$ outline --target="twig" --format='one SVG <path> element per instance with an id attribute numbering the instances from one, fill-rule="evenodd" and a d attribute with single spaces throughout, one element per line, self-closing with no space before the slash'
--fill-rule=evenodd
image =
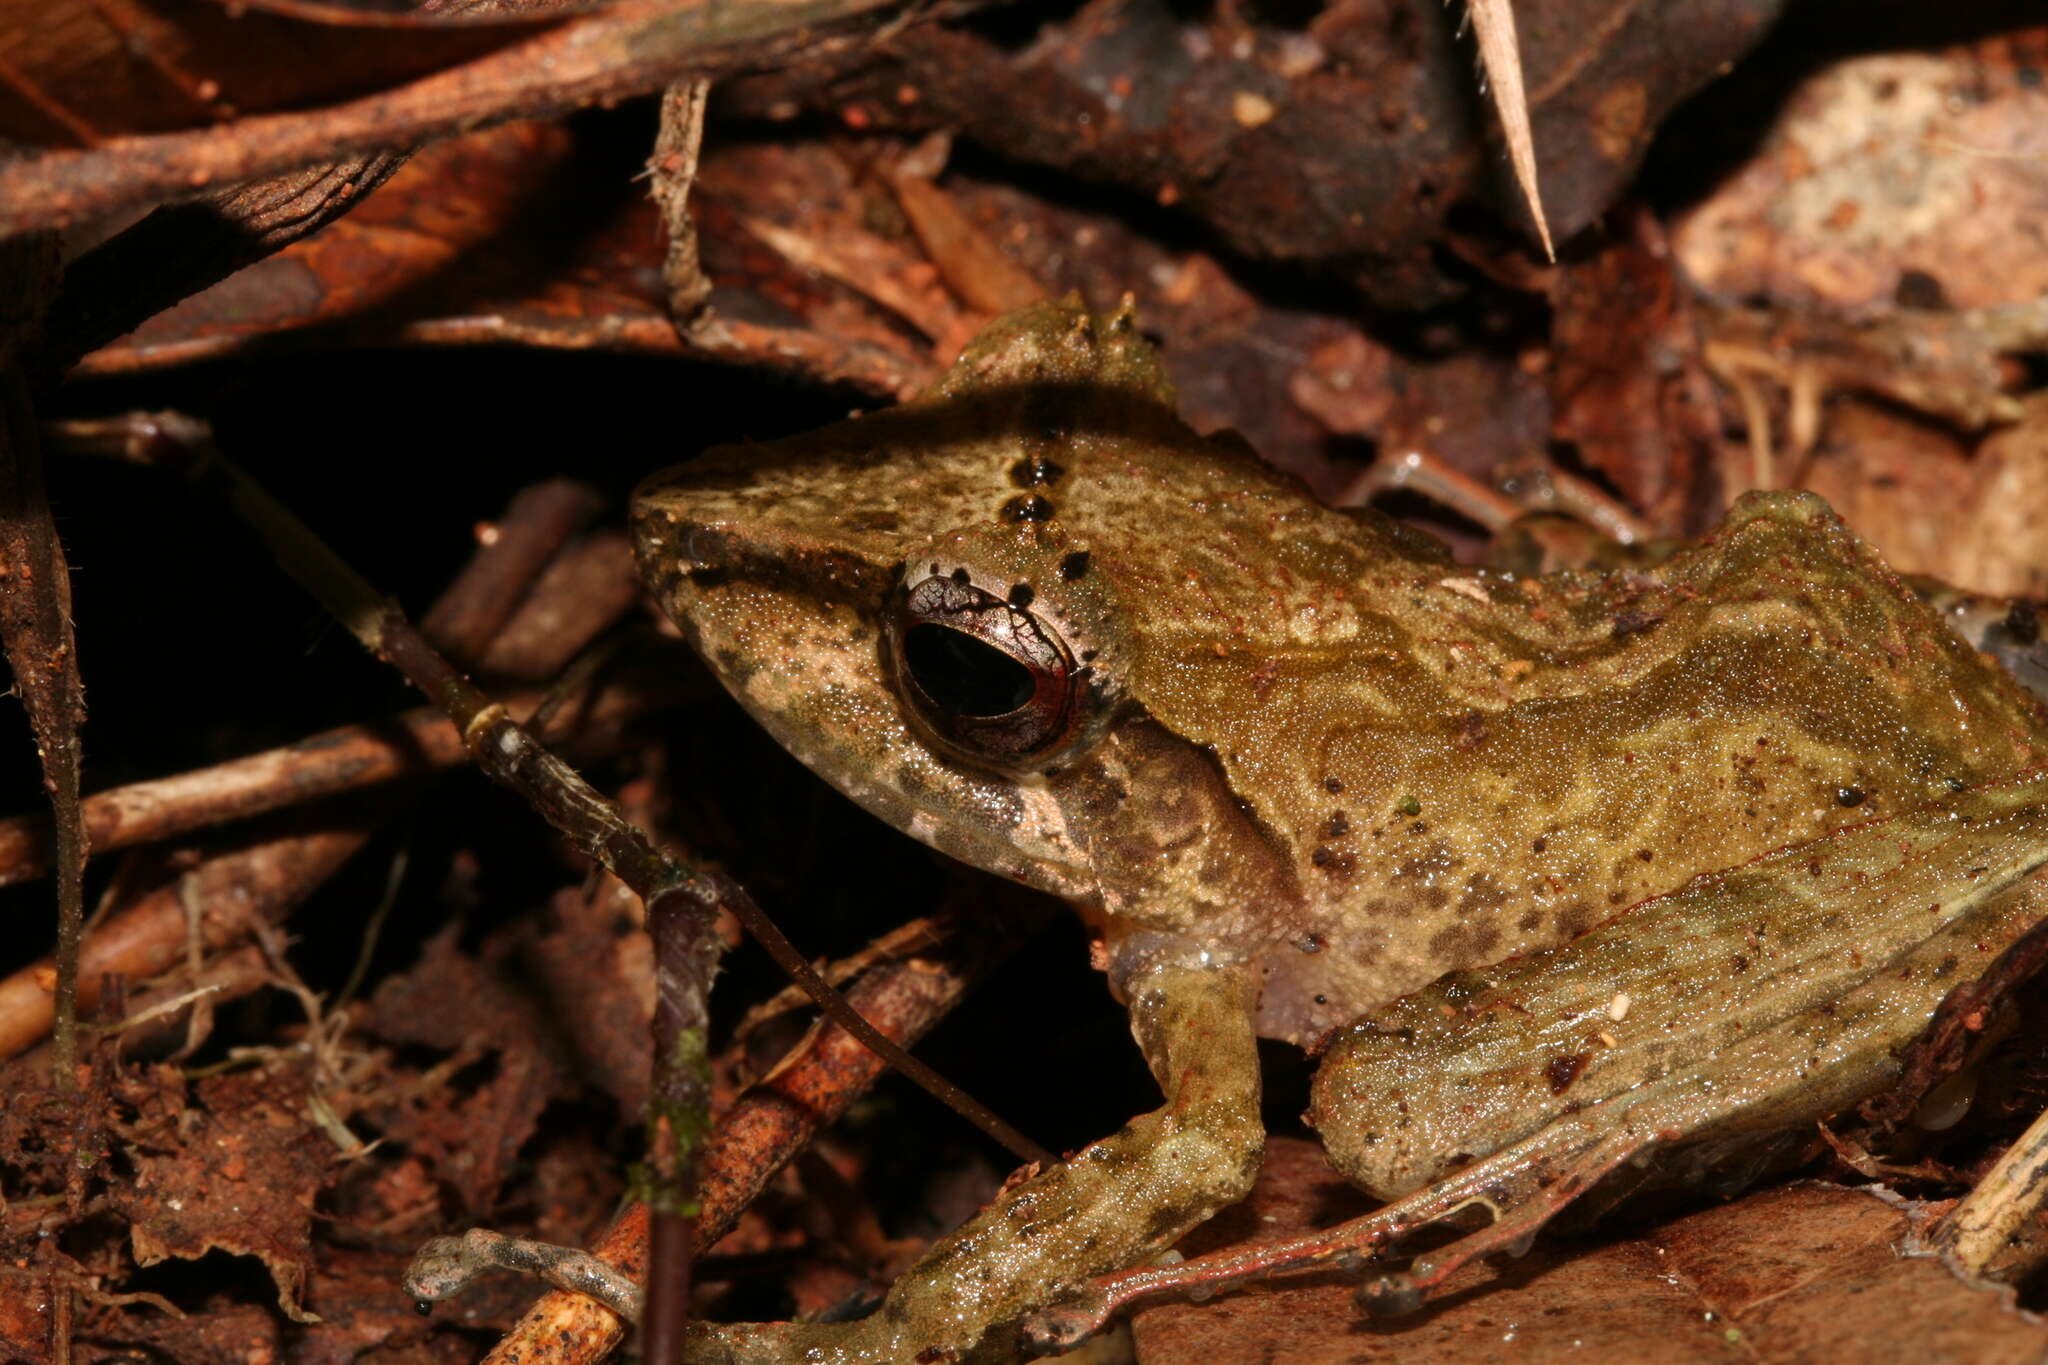
<path id="1" fill-rule="evenodd" d="M 516 612 L 491 641 L 478 662 L 478 671 L 489 676 L 537 682 L 555 678 L 596 640 L 635 607 L 640 598 L 639 574 L 628 539 L 614 527 L 597 531 L 568 546 L 551 561 Z M 664 677 L 673 684 L 679 670 L 670 666 Z"/>
<path id="2" fill-rule="evenodd" d="M 0 234 L 68 224 L 133 205 L 369 152 L 397 148 L 517 117 L 539 117 L 658 90 L 680 77 L 762 67 L 907 9 L 900 0 L 629 0 L 482 57 L 375 96 L 307 112 L 252 117 L 200 130 L 109 139 L 86 151 L 49 151 L 0 164 Z"/>
<path id="3" fill-rule="evenodd" d="M 912 1079 L 1031 1163 L 1054 1158 L 874 1029 L 825 982 L 740 889 L 722 878 L 708 877 L 661 852 L 572 768 L 539 744 L 496 702 L 452 668 L 388 598 L 383 597 L 281 505 L 212 448 L 202 427 L 188 422 L 180 440 L 163 440 L 154 452 L 224 498 L 261 537 L 279 564 L 370 650 L 388 661 L 455 720 L 478 767 L 519 794 L 569 840 L 642 896 L 657 949 L 654 1116 L 648 1127 L 649 1158 L 635 1192 L 653 1211 L 655 1245 L 670 1249 L 649 1264 L 649 1295 L 684 1296 L 686 1214 L 694 1211 L 695 1151 L 708 1127 L 709 1065 L 706 995 L 718 947 L 713 927 L 715 907 L 726 905 L 829 1015 Z M 664 1365 L 673 1355 L 649 1349 L 648 1358 Z M 673 1348 L 680 1342 L 657 1339 L 654 1346 Z"/>
<path id="4" fill-rule="evenodd" d="M 514 615 L 545 568 L 567 542 L 596 516 L 602 504 L 595 490 L 571 480 L 557 478 L 521 489 L 505 512 L 485 534 L 479 548 L 441 599 L 421 618 L 420 629 L 460 664 L 474 665 Z"/>
<path id="5" fill-rule="evenodd" d="M 896 1069 L 1008 1149 L 1023 1162 L 1048 1166 L 1058 1159 L 913 1056 L 903 1052 L 849 1006 L 741 887 L 719 874 L 711 874 L 719 892 L 716 903 L 733 913 L 746 930 L 833 1021 L 884 1056 Z"/>
<path id="6" fill-rule="evenodd" d="M 652 193 L 659 210 L 666 240 L 663 276 L 671 318 L 685 340 L 710 295 L 712 284 L 701 268 L 697 228 L 689 209 L 689 197 L 698 172 L 710 82 L 698 76 L 675 82 L 663 93 L 658 137 L 649 168 Z"/>
<path id="7" fill-rule="evenodd" d="M 243 937 L 249 915 L 271 920 L 280 919 L 366 843 L 380 813 L 361 811 L 345 817 L 328 811 L 319 815 L 320 829 L 306 829 L 303 821 L 289 832 L 214 859 L 112 915 L 85 939 L 80 959 L 79 1004 L 89 1007 L 98 1001 L 101 982 L 109 976 L 141 981 L 178 965 L 184 954 L 186 915 L 180 884 L 188 882 L 192 900 L 202 908 L 202 939 L 208 949 L 218 949 Z M 45 960 L 0 980 L 0 1058 L 14 1056 L 50 1031 L 54 1010 L 50 981 L 55 969 Z"/>
<path id="8" fill-rule="evenodd" d="M 89 846 L 79 807 L 81 786 L 79 729 L 85 719 L 85 703 L 72 623 L 69 570 L 56 531 L 44 483 L 42 450 L 29 393 L 19 362 L 24 340 L 38 326 L 56 277 L 56 244 L 47 233 L 32 233 L 0 245 L 0 314 L 8 319 L 0 343 L 0 638 L 36 743 L 55 830 L 57 942 L 54 988 L 52 1075 L 57 1090 L 77 1088 L 75 1028 L 80 944 L 84 919 L 83 879 Z"/>
<path id="9" fill-rule="evenodd" d="M 700 1183 L 697 1240 L 708 1248 L 727 1233 L 769 1180 L 823 1128 L 835 1121 L 883 1073 L 882 1059 L 834 1022 L 823 1022 L 785 1056 L 770 1075 L 745 1092 L 721 1118 L 706 1148 Z M 909 1046 L 945 1016 L 974 982 L 1019 942 L 1026 915 L 993 917 L 1001 927 L 947 936 L 943 950 L 882 964 L 849 989 L 847 1002 L 891 1037 Z M 594 1365 L 621 1339 L 625 1325 L 592 1298 L 556 1290 L 543 1295 L 485 1359 L 487 1365 Z M 648 1253 L 648 1219 L 644 1205 L 630 1204 L 596 1243 L 593 1254 L 631 1276 L 640 1275 Z"/>
<path id="10" fill-rule="evenodd" d="M 716 907 L 703 888 L 675 888 L 648 902 L 648 926 L 655 953 L 654 1066 L 650 1089 L 646 1175 L 628 1184 L 651 1214 L 641 1353 L 653 1365 L 681 1362 L 694 1256 L 693 1223 L 702 1206 L 696 1201 L 703 1145 L 710 1131 L 709 989 L 723 945 L 715 931 Z"/>
<path id="11" fill-rule="evenodd" d="M 268 986 L 272 977 L 260 951 L 251 945 L 221 953 L 194 973 L 167 973 L 152 987 L 130 994 L 127 1004 L 129 1015 L 117 1026 L 116 1056 L 149 1055 L 168 1050 L 173 1061 L 188 1054 L 205 1038 L 205 1019 L 222 1005 Z M 47 1063 L 47 1042 L 20 1054 L 20 1061 L 30 1075 Z M 165 1003 L 177 1000 L 189 1001 L 189 1007 L 163 1012 Z"/>
<path id="12" fill-rule="evenodd" d="M 286 746 L 185 773 L 112 789 L 87 798 L 82 805 L 84 825 L 95 855 L 164 840 L 219 824 L 424 775 L 468 761 L 461 735 L 441 713 L 424 707 L 383 722 L 337 728 Z M 634 719 L 667 702 L 668 670 L 656 665 L 612 677 L 603 692 L 572 709 L 579 749 L 592 749 L 592 738 L 613 736 Z M 0 819 L 0 886 L 29 880 L 48 871 L 49 818 L 37 815 Z M 515 714 L 525 715 L 542 700 L 539 693 L 521 692 L 507 702 Z"/>
<path id="13" fill-rule="evenodd" d="M 820 973 L 833 986 L 840 987 L 882 962 L 899 960 L 912 955 L 933 950 L 956 923 L 951 915 L 927 915 L 900 925 L 867 944 L 850 956 L 826 963 Z M 731 1031 L 730 1045 L 738 1045 L 766 1022 L 809 1004 L 808 996 L 793 983 L 768 999 L 750 1007 Z"/>
<path id="14" fill-rule="evenodd" d="M 1541 200 L 1528 100 L 1526 95 L 1511 0 L 1467 0 L 1476 43 L 1490 93 L 1501 123 L 1516 181 L 1532 216 L 1545 257 L 1555 262 L 1556 256 Z"/>

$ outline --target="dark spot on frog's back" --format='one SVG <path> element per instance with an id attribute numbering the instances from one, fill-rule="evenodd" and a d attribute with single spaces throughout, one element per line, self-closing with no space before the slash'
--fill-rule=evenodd
<path id="1" fill-rule="evenodd" d="M 1011 587 L 1006 599 L 1009 606 L 1021 611 L 1029 608 L 1035 599 L 1035 591 L 1029 583 L 1019 582 Z"/>
<path id="2" fill-rule="evenodd" d="M 1555 1057 L 1545 1068 L 1546 1079 L 1553 1094 L 1561 1094 L 1573 1084 L 1590 1060 L 1590 1054 L 1581 1052 L 1572 1055 Z"/>
<path id="3" fill-rule="evenodd" d="M 1349 875 L 1356 870 L 1356 860 L 1353 854 L 1345 851 L 1334 850 L 1326 846 L 1318 846 L 1311 853 L 1311 863 L 1326 873 L 1335 876 Z"/>
<path id="4" fill-rule="evenodd" d="M 1432 957 L 1440 965 L 1448 968 L 1478 965 L 1489 961 L 1501 938 L 1500 930 L 1491 923 L 1473 923 L 1460 921 L 1448 925 L 1432 936 L 1429 946 Z"/>
<path id="5" fill-rule="evenodd" d="M 1595 922 L 1596 916 L 1594 908 L 1584 901 L 1577 901 L 1566 906 L 1556 917 L 1557 939 L 1561 942 L 1576 938 L 1585 933 Z"/>
<path id="6" fill-rule="evenodd" d="M 1089 571 L 1091 557 L 1089 551 L 1078 551 L 1069 554 L 1062 559 L 1059 568 L 1060 577 L 1067 582 L 1080 581 Z"/>
<path id="7" fill-rule="evenodd" d="M 1468 877 L 1465 884 L 1465 893 L 1458 906 L 1459 915 L 1468 919 L 1490 914 L 1504 905 L 1508 899 L 1508 890 L 1489 874 L 1482 872 Z"/>

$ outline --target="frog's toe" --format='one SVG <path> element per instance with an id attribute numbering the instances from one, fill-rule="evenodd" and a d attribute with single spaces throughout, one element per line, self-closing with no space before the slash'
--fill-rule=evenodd
<path id="1" fill-rule="evenodd" d="M 1375 1317 L 1391 1317 L 1413 1312 L 1439 1287 L 1466 1265 L 1482 1257 L 1501 1255 L 1518 1258 L 1529 1250 L 1539 1232 L 1573 1200 L 1642 1149 L 1639 1141 L 1623 1140 L 1599 1144 L 1550 1177 L 1538 1176 L 1522 1188 L 1509 1184 L 1495 1196 L 1502 1202 L 1481 1201 L 1496 1209 L 1492 1223 L 1412 1260 L 1406 1269 L 1382 1275 L 1360 1284 L 1355 1297 L 1360 1309 Z M 1455 1215 L 1458 1210 L 1432 1215 L 1426 1211 L 1397 1235 L 1404 1236 Z"/>
<path id="2" fill-rule="evenodd" d="M 404 1276 L 404 1289 L 422 1306 L 450 1298 L 484 1275 L 503 1272 L 531 1275 L 556 1288 L 592 1297 L 627 1321 L 637 1322 L 641 1305 L 641 1288 L 628 1276 L 589 1253 L 578 1249 L 509 1237 L 481 1228 L 473 1228 L 460 1237 L 437 1237 L 422 1245 Z"/>

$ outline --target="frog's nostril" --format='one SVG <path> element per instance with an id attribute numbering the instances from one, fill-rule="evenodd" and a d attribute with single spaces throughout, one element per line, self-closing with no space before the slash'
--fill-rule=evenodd
<path id="1" fill-rule="evenodd" d="M 907 631 L 903 643 L 904 662 L 919 688 L 936 707 L 955 717 L 995 717 L 1011 713 L 1029 702 L 1037 687 L 1031 671 L 1001 650 L 951 628 L 934 624 L 918 624 Z"/>

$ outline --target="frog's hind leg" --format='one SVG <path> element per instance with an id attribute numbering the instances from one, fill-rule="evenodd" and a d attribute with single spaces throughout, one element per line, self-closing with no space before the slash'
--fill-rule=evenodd
<path id="1" fill-rule="evenodd" d="M 1249 1191 L 1263 1152 L 1258 1066 L 1252 1023 L 1258 988 L 1253 973 L 1242 967 L 1160 969 L 1125 985 L 1134 1031 L 1166 1096 L 1165 1104 L 1061 1163 L 1007 1189 L 993 1205 L 936 1245 L 893 1286 L 880 1309 L 851 1324 L 693 1325 L 688 1359 L 700 1365 L 819 1359 L 836 1363 L 956 1361 L 979 1349 L 1013 1354 L 991 1334 L 1102 1273 L 1142 1260 Z"/>
<path id="2" fill-rule="evenodd" d="M 1950 988 L 1971 977 L 1954 969 L 1971 962 L 1979 974 L 2042 919 L 2043 903 L 2031 885 L 2005 895 L 1997 890 L 2034 866 L 2031 856 L 1982 881 L 1988 904 L 1954 921 L 1823 1008 L 1800 1013 L 1643 1084 L 1557 1117 L 1529 1135 L 1383 1208 L 1331 1228 L 1279 1242 L 1227 1250 L 1174 1266 L 1145 1268 L 1103 1277 L 1066 1303 L 1035 1316 L 1025 1327 L 1027 1341 L 1041 1351 L 1071 1348 L 1138 1301 L 1175 1293 L 1203 1296 L 1276 1275 L 1333 1268 L 1353 1274 L 1397 1251 L 1402 1240 L 1480 1207 L 1494 1214 L 1492 1223 L 1367 1284 L 1360 1297 L 1375 1312 L 1412 1309 L 1459 1268 L 1481 1255 L 1515 1251 L 1565 1207 L 1625 1164 L 1668 1152 L 1711 1167 L 1715 1153 L 1841 1111 L 1897 1080 L 1896 1042 L 1916 1036 Z"/>
<path id="3" fill-rule="evenodd" d="M 1410 1235 L 1480 1209 L 1492 1214 L 1491 1223 L 1416 1259 L 1405 1270 L 1369 1281 L 1360 1290 L 1361 1303 L 1376 1314 L 1412 1311 L 1437 1286 L 1471 1260 L 1494 1253 L 1519 1254 L 1554 1216 L 1609 1173 L 1656 1144 L 1660 1135 L 1626 1127 L 1603 1134 L 1592 1125 L 1555 1124 L 1530 1139 L 1416 1193 L 1344 1223 L 1295 1238 L 1226 1251 L 1177 1265 L 1128 1271 L 1095 1281 L 1086 1295 L 1035 1315 L 1025 1326 L 1026 1342 L 1040 1354 L 1072 1349 L 1105 1326 L 1120 1311 L 1138 1301 L 1176 1292 L 1199 1298 L 1276 1275 L 1330 1269 L 1356 1274 L 1369 1259 L 1388 1256 Z"/>

